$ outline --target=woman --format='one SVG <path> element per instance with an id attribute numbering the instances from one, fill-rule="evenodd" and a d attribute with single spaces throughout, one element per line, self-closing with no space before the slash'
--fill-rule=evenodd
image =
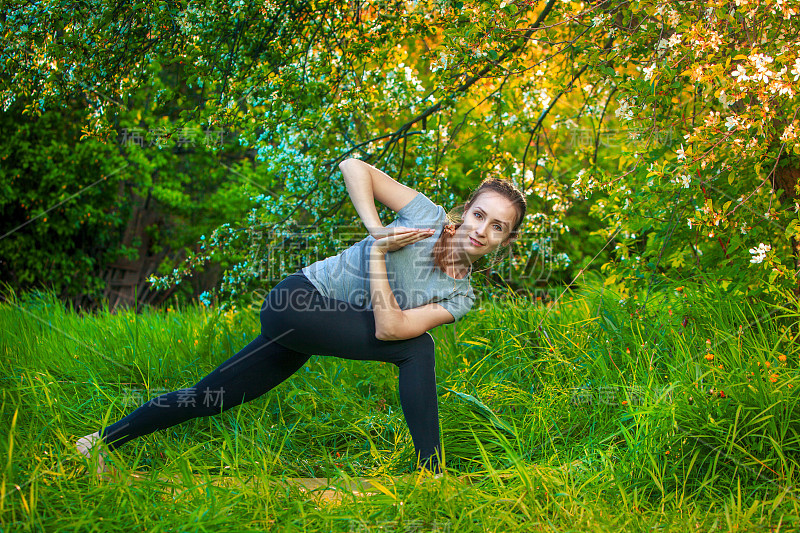
<path id="1" fill-rule="evenodd" d="M 463 222 L 446 226 L 447 213 L 423 194 L 401 184 L 378 169 L 352 158 L 339 164 L 351 199 L 370 235 L 338 255 L 311 264 L 280 281 L 267 296 L 260 312 L 262 334 L 191 388 L 171 392 L 151 400 L 120 421 L 77 441 L 77 447 L 84 456 L 97 458 L 97 472 L 106 470 L 102 453 L 92 454 L 92 447 L 101 442 L 111 450 L 132 439 L 198 417 L 212 415 L 261 396 L 293 374 L 314 354 L 352 359 L 391 362 L 399 367 L 399 392 L 402 409 L 414 443 L 418 467 L 440 472 L 441 455 L 435 373 L 434 341 L 428 331 L 436 326 L 454 322 L 466 314 L 476 300 L 469 281 L 474 261 L 515 240 L 527 208 L 523 194 L 507 180 L 485 179 L 464 205 Z M 380 221 L 374 198 L 397 213 L 399 218 L 385 227 Z"/>

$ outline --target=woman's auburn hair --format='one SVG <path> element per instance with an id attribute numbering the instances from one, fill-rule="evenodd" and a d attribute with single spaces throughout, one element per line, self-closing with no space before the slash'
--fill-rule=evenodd
<path id="1" fill-rule="evenodd" d="M 527 202 L 523 194 L 511 181 L 500 178 L 485 178 L 472 193 L 461 209 L 456 208 L 447 214 L 447 218 L 451 225 L 457 230 L 463 222 L 463 215 L 481 194 L 488 191 L 496 192 L 510 201 L 517 211 L 518 215 L 517 220 L 508 237 L 516 237 L 527 210 Z M 444 262 L 445 254 L 449 247 L 453 235 L 443 228 L 440 236 L 433 248 L 432 253 L 434 264 L 446 273 Z"/>

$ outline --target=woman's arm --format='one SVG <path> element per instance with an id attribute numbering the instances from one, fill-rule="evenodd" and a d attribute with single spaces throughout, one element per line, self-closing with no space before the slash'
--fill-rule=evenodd
<path id="1" fill-rule="evenodd" d="M 368 164 L 357 159 L 348 159 L 339 164 L 340 171 L 342 171 L 347 190 L 357 212 L 372 236 L 376 238 L 384 236 L 378 232 L 383 226 L 374 203 L 376 199 L 397 213 L 414 198 L 418 192 L 398 182 L 383 172 Z"/>
<path id="2" fill-rule="evenodd" d="M 414 338 L 439 325 L 454 322 L 454 316 L 437 302 L 404 311 L 399 306 L 389 284 L 385 261 L 387 251 L 382 245 L 386 239 L 377 240 L 370 248 L 369 269 L 371 302 L 374 314 L 376 327 L 375 337 L 380 340 L 400 340 Z M 403 239 L 401 247 L 431 235 L 428 230 L 412 230 L 403 236 L 395 236 L 392 238 Z"/>

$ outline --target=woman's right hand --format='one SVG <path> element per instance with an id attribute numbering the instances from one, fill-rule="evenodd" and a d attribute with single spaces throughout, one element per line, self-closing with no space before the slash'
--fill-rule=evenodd
<path id="1" fill-rule="evenodd" d="M 429 237 L 433 233 L 425 229 L 421 229 L 398 226 L 394 227 L 382 227 L 374 228 L 370 231 L 370 235 L 376 240 L 380 239 L 400 233 L 414 232 L 417 231 Z"/>
<path id="2" fill-rule="evenodd" d="M 395 227 L 391 228 L 383 228 L 390 231 L 386 235 L 376 240 L 372 245 L 372 250 L 385 254 L 385 253 L 398 250 L 406 246 L 432 236 L 434 233 L 434 229 L 425 229 L 401 227 Z"/>

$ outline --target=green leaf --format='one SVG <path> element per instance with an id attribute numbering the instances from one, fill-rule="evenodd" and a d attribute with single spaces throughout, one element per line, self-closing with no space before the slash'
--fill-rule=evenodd
<path id="1" fill-rule="evenodd" d="M 800 236 L 800 220 L 794 218 L 788 225 L 785 231 L 785 235 L 788 237 L 796 236 Z"/>
<path id="2" fill-rule="evenodd" d="M 445 390 L 454 394 L 465 401 L 470 405 L 475 408 L 474 411 L 482 415 L 492 422 L 495 427 L 513 436 L 515 435 L 512 429 L 504 422 L 486 405 L 475 397 L 471 395 L 453 390 L 445 387 Z"/>
<path id="3" fill-rule="evenodd" d="M 613 77 L 617 74 L 615 70 L 605 65 L 600 65 L 598 68 L 601 72 L 609 76 Z"/>

